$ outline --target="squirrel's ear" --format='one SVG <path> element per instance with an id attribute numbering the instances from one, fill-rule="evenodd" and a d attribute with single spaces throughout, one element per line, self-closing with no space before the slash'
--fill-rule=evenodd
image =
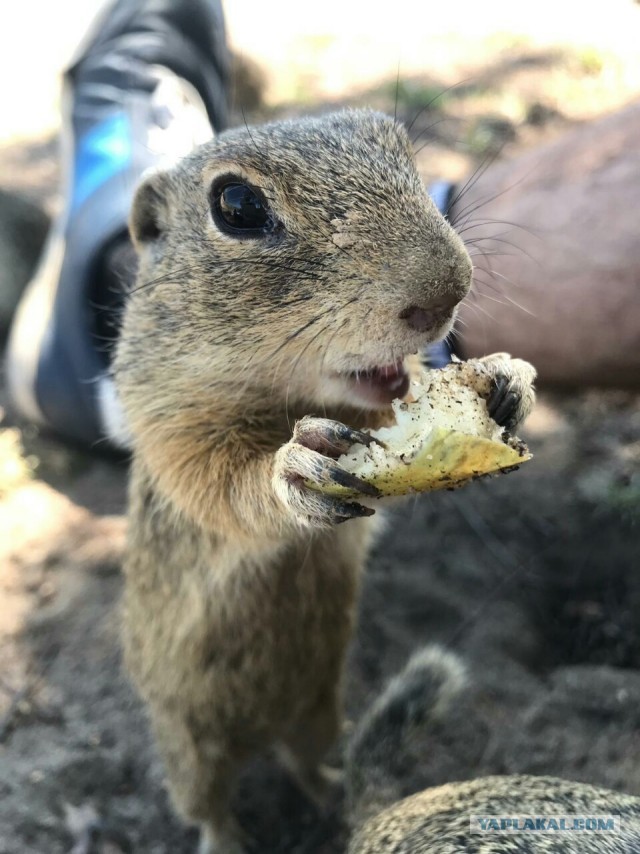
<path id="1" fill-rule="evenodd" d="M 170 180 L 166 170 L 153 170 L 146 173 L 136 191 L 133 202 L 129 222 L 129 228 L 133 243 L 138 251 L 162 239 L 168 227 L 169 213 L 168 195 Z"/>

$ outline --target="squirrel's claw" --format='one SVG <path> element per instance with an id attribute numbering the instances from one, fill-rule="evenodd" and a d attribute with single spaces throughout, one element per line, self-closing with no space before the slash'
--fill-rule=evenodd
<path id="1" fill-rule="evenodd" d="M 510 389 L 510 379 L 506 376 L 502 375 L 497 377 L 493 382 L 493 387 L 490 395 L 487 401 L 487 408 L 490 416 L 496 423 L 510 431 L 514 429 L 519 420 L 518 415 L 520 403 L 520 395 L 516 392 Z"/>
<path id="2" fill-rule="evenodd" d="M 299 443 L 326 456 L 336 458 L 348 451 L 353 444 L 363 444 L 367 447 L 375 441 L 371 435 L 349 427 L 339 422 L 328 419 L 306 416 L 295 424 L 293 439 Z"/>
<path id="3" fill-rule="evenodd" d="M 510 432 L 514 431 L 530 412 L 535 401 L 535 393 L 533 383 L 535 379 L 535 369 L 528 363 L 519 359 L 511 359 L 508 354 L 498 353 L 480 359 L 492 379 L 487 398 L 487 406 L 489 414 L 498 424 Z"/>
<path id="4" fill-rule="evenodd" d="M 361 494 L 372 497 L 377 498 L 381 496 L 380 490 L 373 485 L 346 471 L 336 464 L 325 466 L 321 476 L 321 482 L 326 482 L 325 478 L 337 484 L 353 490 Z"/>
<path id="5" fill-rule="evenodd" d="M 372 515 L 375 511 L 354 501 L 349 501 L 339 495 L 335 496 L 313 489 L 309 484 L 325 486 L 337 484 L 351 490 L 356 496 L 379 497 L 381 493 L 377 488 L 344 469 L 332 458 L 349 449 L 351 445 L 365 437 L 370 442 L 372 438 L 337 422 L 326 419 L 307 417 L 296 424 L 292 439 L 277 451 L 274 468 L 273 483 L 276 494 L 300 522 L 317 527 L 325 527 L 354 518 Z"/>

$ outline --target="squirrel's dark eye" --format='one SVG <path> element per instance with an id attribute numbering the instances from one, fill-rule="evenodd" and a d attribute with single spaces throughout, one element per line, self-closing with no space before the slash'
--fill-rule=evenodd
<path id="1" fill-rule="evenodd" d="M 250 186 L 237 180 L 231 180 L 227 178 L 214 183 L 211 193 L 211 204 L 213 217 L 216 224 L 222 231 L 237 237 L 258 237 L 264 234 L 272 222 L 271 213 L 262 195 Z"/>

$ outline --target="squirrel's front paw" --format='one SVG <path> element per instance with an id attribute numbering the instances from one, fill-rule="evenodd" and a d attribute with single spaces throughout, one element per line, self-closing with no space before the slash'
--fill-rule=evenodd
<path id="1" fill-rule="evenodd" d="M 483 358 L 479 360 L 489 372 L 491 376 L 491 385 L 487 405 L 490 416 L 500 425 L 512 433 L 529 414 L 535 402 L 535 393 L 533 385 L 536 376 L 536 372 L 532 365 L 522 359 L 513 359 L 507 353 L 498 353 Z"/>
<path id="2" fill-rule="evenodd" d="M 356 443 L 369 445 L 373 440 L 369 435 L 352 429 L 341 423 L 323 418 L 306 417 L 295 424 L 292 439 L 278 450 L 276 454 L 273 478 L 273 486 L 278 497 L 300 523 L 316 527 L 324 527 L 353 518 L 373 515 L 374 510 L 357 503 L 319 492 L 306 485 L 312 483 L 322 486 L 337 484 L 356 491 L 364 496 L 377 497 L 381 494 L 376 488 L 343 469 L 334 460 Z"/>

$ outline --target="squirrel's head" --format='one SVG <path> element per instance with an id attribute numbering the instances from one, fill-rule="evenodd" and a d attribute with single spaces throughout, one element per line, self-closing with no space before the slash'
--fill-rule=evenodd
<path id="1" fill-rule="evenodd" d="M 251 386 L 272 395 L 324 404 L 350 403 L 374 409 L 407 392 L 407 380 L 402 359 L 444 336 L 451 328 L 457 304 L 469 291 L 472 265 L 462 242 L 430 200 L 416 170 L 407 132 L 391 119 L 371 111 L 348 111 L 318 118 L 287 121 L 225 133 L 172 168 L 148 175 L 137 191 L 131 218 L 131 233 L 140 257 L 140 274 L 127 312 L 136 314 L 137 324 L 124 325 L 128 335 L 138 326 L 154 334 L 162 359 L 176 362 L 188 383 L 190 376 L 212 383 L 226 375 L 230 390 Z"/>

